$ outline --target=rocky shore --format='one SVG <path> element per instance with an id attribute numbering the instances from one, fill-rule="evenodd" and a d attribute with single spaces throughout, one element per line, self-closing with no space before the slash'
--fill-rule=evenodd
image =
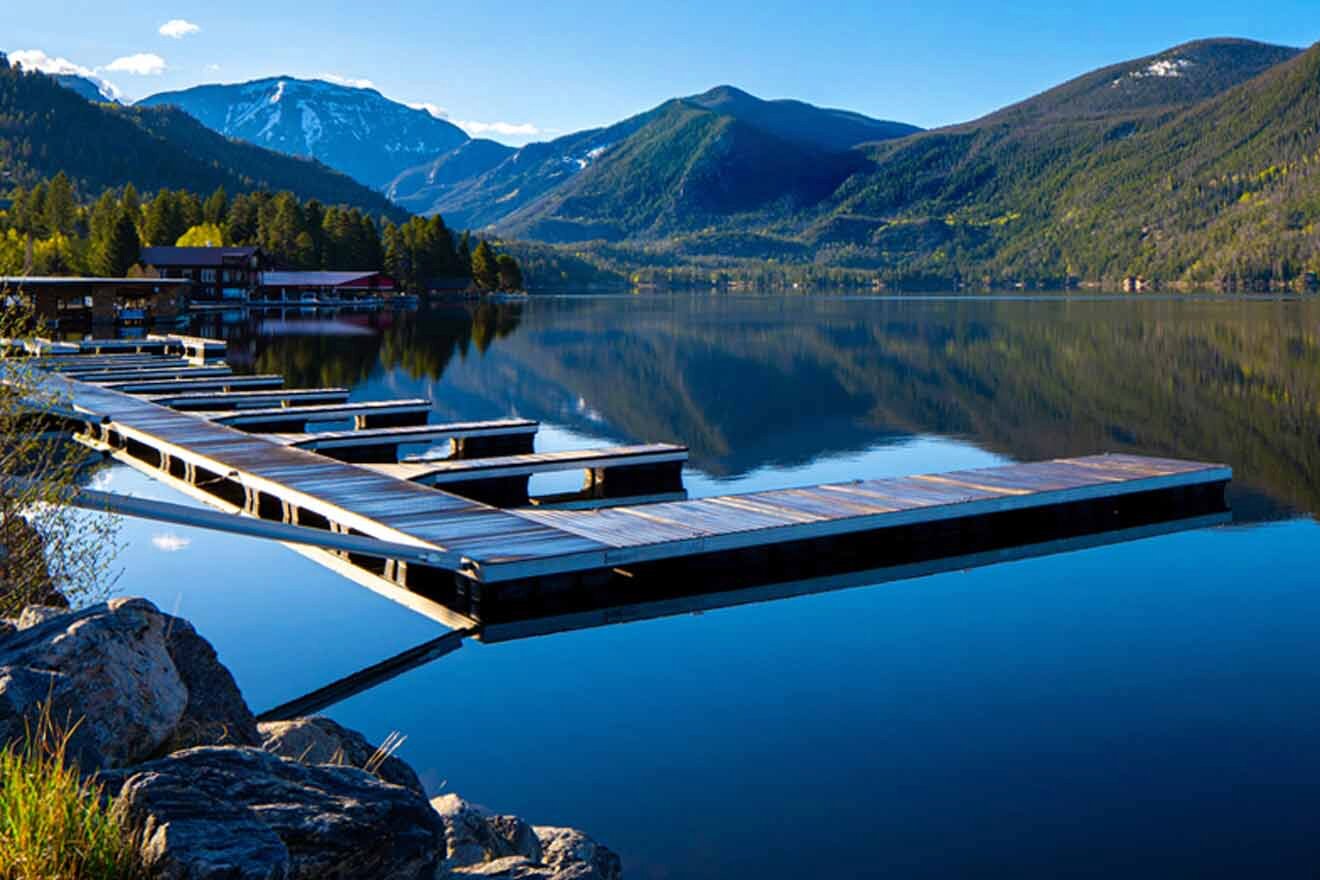
<path id="1" fill-rule="evenodd" d="M 0 620 L 0 746 L 21 741 L 32 718 L 48 703 L 52 718 L 76 723 L 68 749 L 81 771 L 103 786 L 103 796 L 122 805 L 149 877 L 176 880 L 336 880 L 354 878 L 507 878 L 511 880 L 617 880 L 622 874 L 619 857 L 577 829 L 532 825 L 518 817 L 493 813 L 449 793 L 430 799 L 412 769 L 397 757 L 385 756 L 359 734 L 320 716 L 259 724 L 214 649 L 187 621 L 165 614 L 144 599 L 117 599 L 81 610 L 29 606 L 17 620 Z"/>

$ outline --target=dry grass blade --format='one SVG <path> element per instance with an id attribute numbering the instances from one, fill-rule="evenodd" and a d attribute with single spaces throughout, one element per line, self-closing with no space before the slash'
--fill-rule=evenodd
<path id="1" fill-rule="evenodd" d="M 376 776 L 381 767 L 403 744 L 408 738 L 397 731 L 392 731 L 382 742 L 368 759 L 364 765 L 363 769 Z"/>

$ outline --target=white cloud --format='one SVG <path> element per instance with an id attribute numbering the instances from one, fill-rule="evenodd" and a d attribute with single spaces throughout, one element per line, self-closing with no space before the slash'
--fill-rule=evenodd
<path id="1" fill-rule="evenodd" d="M 196 24 L 183 19 L 173 19 L 160 26 L 159 33 L 163 36 L 175 39 L 180 39 L 186 36 L 200 32 L 201 28 Z"/>
<path id="2" fill-rule="evenodd" d="M 52 57 L 40 49 L 16 50 L 7 54 L 10 60 L 21 65 L 25 69 L 55 75 L 73 75 L 83 77 L 95 83 L 108 98 L 119 101 L 123 93 L 113 84 L 99 76 L 94 70 L 72 62 L 62 57 Z"/>
<path id="3" fill-rule="evenodd" d="M 339 74 L 331 73 L 321 73 L 316 75 L 316 78 L 321 79 L 336 84 L 349 87 L 363 89 L 374 89 L 376 85 L 369 79 L 347 77 Z"/>
<path id="4" fill-rule="evenodd" d="M 113 72 L 121 72 L 136 75 L 159 75 L 167 69 L 166 61 L 160 56 L 153 53 L 137 53 L 132 55 L 116 58 L 103 69 Z"/>
<path id="5" fill-rule="evenodd" d="M 213 63 L 206 65 L 206 70 L 214 72 L 221 70 L 221 65 L 217 63 Z"/>
<path id="6" fill-rule="evenodd" d="M 424 110 L 437 119 L 448 120 L 449 116 L 448 110 L 436 104 L 428 102 L 416 102 L 406 105 L 413 109 Z"/>
<path id="7" fill-rule="evenodd" d="M 493 134 L 511 137 L 534 137 L 542 132 L 538 127 L 530 123 L 488 122 L 453 120 L 455 124 L 466 131 L 469 135 L 476 136 Z"/>
<path id="8" fill-rule="evenodd" d="M 182 551 L 190 545 L 191 539 L 183 537 L 173 533 L 156 533 L 151 540 L 152 544 L 160 551 L 170 553 Z"/>

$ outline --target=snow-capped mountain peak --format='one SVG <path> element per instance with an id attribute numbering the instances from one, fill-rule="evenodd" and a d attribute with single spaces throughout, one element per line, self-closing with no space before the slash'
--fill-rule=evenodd
<path id="1" fill-rule="evenodd" d="M 402 171 L 430 160 L 466 142 L 469 136 L 456 126 L 429 113 L 389 99 L 376 90 L 318 80 L 289 77 L 274 77 L 238 84 L 201 86 L 177 92 L 157 94 L 137 103 L 149 106 L 174 104 L 217 132 L 285 153 L 314 158 L 380 190 Z"/>

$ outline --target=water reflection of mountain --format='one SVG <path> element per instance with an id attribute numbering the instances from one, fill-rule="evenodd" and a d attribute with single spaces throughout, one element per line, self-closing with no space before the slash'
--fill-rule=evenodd
<path id="1" fill-rule="evenodd" d="M 446 416 L 466 417 L 516 413 L 547 419 L 610 439 L 677 441 L 691 445 L 694 465 L 709 473 L 735 475 L 765 465 L 788 465 L 918 434 L 954 435 L 1021 460 L 1119 450 L 1224 461 L 1235 466 L 1240 481 L 1300 510 L 1320 511 L 1320 303 L 1250 301 L 850 300 L 779 297 L 762 299 L 693 296 L 531 301 L 522 311 L 421 316 L 413 323 L 383 331 L 375 362 L 365 349 L 342 355 L 334 340 L 298 342 L 284 362 L 258 360 L 261 371 L 304 366 L 317 373 L 297 381 L 346 381 L 328 361 L 343 357 L 352 376 L 368 375 L 378 363 L 398 366 L 387 379 L 391 391 L 434 391 Z M 455 357 L 468 344 L 474 352 L 478 324 L 488 346 L 483 356 Z M 445 376 L 433 390 L 427 377 Z"/>

